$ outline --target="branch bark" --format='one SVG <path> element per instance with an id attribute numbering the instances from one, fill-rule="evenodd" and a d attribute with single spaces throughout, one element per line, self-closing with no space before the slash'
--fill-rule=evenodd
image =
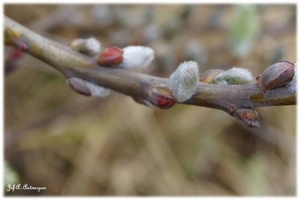
<path id="1" fill-rule="evenodd" d="M 149 91 L 158 86 L 168 90 L 168 79 L 156 77 L 144 74 L 133 72 L 119 68 L 111 68 L 99 66 L 96 61 L 92 58 L 79 53 L 72 50 L 66 46 L 49 40 L 26 28 L 6 16 L 4 21 L 5 44 L 19 47 L 22 43 L 26 45 L 25 52 L 43 61 L 61 72 L 66 78 L 77 77 L 94 83 L 99 85 L 133 97 L 135 99 L 149 99 Z M 244 108 L 248 108 L 252 109 L 256 107 L 267 106 L 296 105 L 296 92 L 292 92 L 285 87 L 280 87 L 273 90 L 269 90 L 266 94 L 262 94 L 260 89 L 256 83 L 244 85 L 223 85 L 207 84 L 199 81 L 196 93 L 188 100 L 182 103 L 185 104 L 203 106 L 222 110 L 233 116 L 238 109 Z"/>

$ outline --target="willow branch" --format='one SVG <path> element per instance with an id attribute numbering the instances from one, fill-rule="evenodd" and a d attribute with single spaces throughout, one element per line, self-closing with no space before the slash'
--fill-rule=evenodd
<path id="1" fill-rule="evenodd" d="M 99 85 L 133 97 L 135 99 L 148 99 L 150 94 L 149 91 L 153 88 L 159 86 L 164 88 L 168 88 L 168 79 L 156 77 L 144 74 L 133 72 L 119 68 L 111 68 L 99 66 L 96 61 L 92 58 L 79 53 L 72 50 L 66 46 L 49 40 L 26 28 L 9 18 L 5 16 L 5 44 L 15 46 L 20 45 L 20 41 L 24 43 L 27 47 L 24 51 L 50 65 L 62 73 L 66 78 L 73 77 L 77 77 L 94 83 Z M 296 93 L 289 90 L 285 87 L 281 87 L 268 91 L 264 96 L 256 83 L 241 85 L 221 85 L 209 84 L 198 82 L 197 92 L 191 98 L 183 103 L 193 105 L 208 107 L 222 110 L 232 115 L 237 109 L 244 108 L 250 108 L 266 106 L 296 105 Z"/>

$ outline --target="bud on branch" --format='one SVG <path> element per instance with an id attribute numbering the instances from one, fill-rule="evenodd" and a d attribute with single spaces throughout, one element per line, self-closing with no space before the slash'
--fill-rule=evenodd
<path id="1" fill-rule="evenodd" d="M 74 50 L 82 53 L 88 55 L 92 56 L 96 56 L 100 53 L 101 49 L 101 43 L 97 40 L 94 38 L 90 38 L 88 39 L 77 39 L 73 40 L 70 44 L 70 47 Z"/>
<path id="2" fill-rule="evenodd" d="M 129 69 L 143 67 L 147 67 L 151 62 L 154 58 L 154 52 L 152 48 L 141 46 L 130 46 L 123 48 L 124 53 L 123 54 L 123 62 L 119 65 L 122 67 L 126 69 Z"/>
<path id="3" fill-rule="evenodd" d="M 86 96 L 90 96 L 105 97 L 109 95 L 110 94 L 110 90 L 103 87 L 101 87 L 95 84 L 75 77 L 72 77 L 67 79 L 67 82 L 72 89 L 78 93 Z"/>
<path id="4" fill-rule="evenodd" d="M 98 64 L 104 66 L 115 66 L 121 64 L 123 61 L 123 50 L 118 47 L 112 46 L 110 47 L 105 48 L 103 52 L 101 52 L 101 53 L 98 60 Z"/>
<path id="5" fill-rule="evenodd" d="M 249 108 L 242 108 L 237 110 L 236 110 L 233 116 L 237 119 L 244 125 L 245 125 L 249 127 L 253 127 L 255 128 L 259 127 L 259 116 L 256 110 Z"/>
<path id="6" fill-rule="evenodd" d="M 170 75 L 169 82 L 169 87 L 173 95 L 178 102 L 183 102 L 190 98 L 195 92 L 199 78 L 199 68 L 197 63 L 193 61 L 188 61 L 190 62 L 184 62 L 180 64 L 174 73 Z"/>
<path id="7" fill-rule="evenodd" d="M 214 78 L 213 83 L 216 84 L 235 85 L 242 84 L 246 84 L 251 83 L 251 82 L 253 79 L 252 73 L 247 69 L 241 68 L 237 68 L 235 67 L 220 73 Z"/>
<path id="8" fill-rule="evenodd" d="M 286 85 L 292 81 L 294 77 L 295 71 L 295 66 L 293 63 L 286 61 L 281 61 L 269 67 L 260 75 L 256 78 L 259 86 L 263 94 L 265 94 L 266 90 L 270 90 Z"/>

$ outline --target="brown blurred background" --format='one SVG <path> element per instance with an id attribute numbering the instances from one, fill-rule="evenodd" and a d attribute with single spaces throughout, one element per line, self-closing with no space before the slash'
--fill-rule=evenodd
<path id="1" fill-rule="evenodd" d="M 160 110 L 137 104 L 130 97 L 114 92 L 107 98 L 83 97 L 69 89 L 62 75 L 47 65 L 29 55 L 24 55 L 21 59 L 14 61 L 12 65 L 5 65 L 5 121 L 4 140 L 6 169 L 5 178 L 13 176 L 15 181 L 48 188 L 40 192 L 19 190 L 5 195 L 151 195 L 204 195 L 208 196 L 225 195 L 270 195 L 279 196 L 296 194 L 295 150 L 296 126 L 296 106 L 266 107 L 257 109 L 261 119 L 261 127 L 256 129 L 245 128 L 225 112 L 218 110 L 185 105 L 177 105 L 168 110 Z M 66 44 L 76 38 L 85 38 L 93 36 L 101 41 L 103 47 L 114 45 L 122 47 L 129 45 L 144 45 L 152 47 L 155 51 L 156 57 L 149 68 L 139 72 L 167 78 L 175 69 L 183 60 L 196 60 L 200 66 L 200 73 L 212 68 L 228 69 L 234 66 L 250 69 L 255 77 L 270 65 L 281 60 L 296 62 L 296 5 L 251 5 L 247 8 L 236 5 L 201 4 L 189 5 L 55 5 L 16 5 L 5 5 L 5 15 L 48 38 Z M 5 46 L 5 58 L 9 57 L 13 49 Z"/>

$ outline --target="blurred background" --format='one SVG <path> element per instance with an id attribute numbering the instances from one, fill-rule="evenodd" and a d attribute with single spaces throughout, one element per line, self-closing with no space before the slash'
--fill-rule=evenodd
<path id="1" fill-rule="evenodd" d="M 225 112 L 208 108 L 184 105 L 177 105 L 167 111 L 147 107 L 136 103 L 130 97 L 114 92 L 106 98 L 88 97 L 82 96 L 70 90 L 61 74 L 42 62 L 29 55 L 24 55 L 17 59 L 12 59 L 13 50 L 9 47 L 5 47 L 5 112 L 4 146 L 5 150 L 5 185 L 13 182 L 48 188 L 40 192 L 20 190 L 4 195 L 114 195 L 131 196 L 140 195 L 163 196 L 186 195 L 225 196 L 229 195 L 290 196 L 296 194 L 295 162 L 296 114 L 296 106 L 286 106 L 257 108 L 261 121 L 261 127 L 256 129 L 244 127 Z M 94 37 L 101 41 L 103 47 L 111 45 L 123 47 L 130 45 L 145 45 L 155 49 L 155 59 L 149 67 L 138 72 L 167 78 L 177 67 L 180 62 L 187 60 L 196 60 L 200 66 L 200 73 L 213 68 L 229 69 L 234 66 L 250 69 L 255 77 L 269 66 L 281 60 L 296 62 L 296 5 L 270 5 L 225 5 L 211 4 L 178 5 L 174 4 L 118 5 L 31 5 L 5 4 L 4 9 L 5 15 L 38 33 L 48 38 L 67 45 L 72 39 Z"/>

